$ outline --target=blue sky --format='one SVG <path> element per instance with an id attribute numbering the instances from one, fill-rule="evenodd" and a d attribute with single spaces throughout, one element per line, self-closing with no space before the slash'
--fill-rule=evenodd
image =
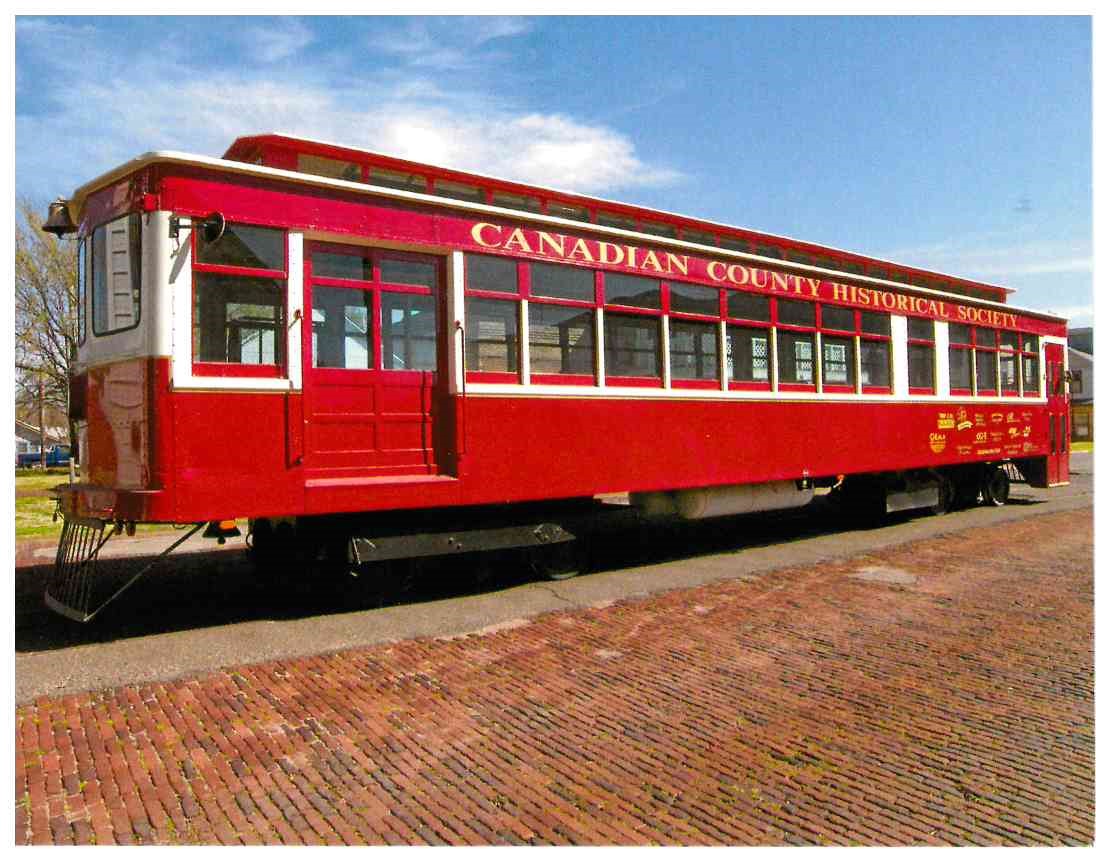
<path id="1" fill-rule="evenodd" d="M 280 130 L 765 230 L 1015 287 L 1014 303 L 1057 310 L 1077 324 L 1092 322 L 1092 160 L 1091 21 L 1087 18 L 118 18 L 20 16 L 16 22 L 16 192 L 41 204 L 139 153 L 164 148 L 219 156 L 237 135 Z"/>

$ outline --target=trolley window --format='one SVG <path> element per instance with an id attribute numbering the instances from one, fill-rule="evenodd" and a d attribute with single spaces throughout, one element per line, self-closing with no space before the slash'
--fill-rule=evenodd
<path id="1" fill-rule="evenodd" d="M 516 374 L 518 370 L 518 305 L 514 301 L 477 298 L 468 298 L 466 310 L 467 336 L 467 369 L 471 371 Z"/>
<path id="2" fill-rule="evenodd" d="M 951 323 L 949 327 L 949 360 L 950 388 L 953 394 L 971 394 L 974 388 L 973 361 L 974 357 L 973 338 L 974 327 L 970 325 Z"/>
<path id="3" fill-rule="evenodd" d="M 204 273 L 197 275 L 195 290 L 195 306 L 194 347 L 196 372 L 201 363 L 235 364 L 240 366 L 279 367 L 284 363 L 285 319 L 284 315 L 285 283 L 281 280 Z"/>
<path id="4" fill-rule="evenodd" d="M 672 379 L 704 380 L 713 381 L 718 378 L 718 369 L 717 338 L 718 325 L 713 323 L 679 320 L 671 320 L 670 335 L 670 349 L 671 375 Z"/>
<path id="5" fill-rule="evenodd" d="M 532 272 L 531 281 L 532 285 L 531 293 L 536 296 L 579 301 L 594 302 L 594 271 L 568 266 L 545 263 L 532 263 L 531 268 Z"/>
<path id="6" fill-rule="evenodd" d="M 312 290 L 312 367 L 350 369 L 370 369 L 370 355 L 372 336 L 372 294 L 369 290 L 316 285 Z"/>
<path id="7" fill-rule="evenodd" d="M 719 316 L 720 312 L 719 303 L 719 290 L 711 286 L 706 286 L 674 282 L 670 284 L 670 297 L 671 311 L 699 315 Z"/>
<path id="8" fill-rule="evenodd" d="M 586 222 L 590 221 L 590 213 L 588 209 L 580 206 L 547 201 L 547 214 L 550 216 Z"/>
<path id="9" fill-rule="evenodd" d="M 472 202 L 481 203 L 485 201 L 486 194 L 483 188 L 473 185 L 442 179 L 434 179 L 434 193 L 440 196 Z"/>
<path id="10" fill-rule="evenodd" d="M 727 294 L 727 309 L 729 318 L 764 322 L 768 323 L 772 320 L 770 299 L 764 296 L 730 290 Z"/>
<path id="11" fill-rule="evenodd" d="M 1002 394 L 1009 395 L 1015 395 L 1019 394 L 1020 369 L 1019 365 L 1020 357 L 1018 339 L 1018 334 L 1013 331 L 1000 331 L 998 349 L 999 384 Z"/>
<path id="12" fill-rule="evenodd" d="M 1037 396 L 1040 390 L 1038 377 L 1039 369 L 1038 358 L 1039 344 L 1037 336 L 1030 334 L 1021 334 L 1021 390 L 1024 396 Z"/>
<path id="13" fill-rule="evenodd" d="M 303 153 L 298 155 L 297 171 L 318 176 L 336 179 L 359 182 L 361 181 L 362 169 L 360 165 L 356 163 Z"/>
<path id="14" fill-rule="evenodd" d="M 660 310 L 662 306 L 661 287 L 660 281 L 649 278 L 610 272 L 604 272 L 604 298 L 606 305 L 627 306 L 646 309 Z"/>
<path id="15" fill-rule="evenodd" d="M 543 212 L 541 200 L 536 197 L 500 191 L 493 192 L 493 205 L 538 213 Z"/>
<path id="16" fill-rule="evenodd" d="M 466 259 L 466 287 L 470 290 L 475 290 L 516 294 L 518 290 L 517 262 L 513 260 L 485 255 L 469 254 Z"/>
<path id="17" fill-rule="evenodd" d="M 371 281 L 373 276 L 372 262 L 369 257 L 364 255 L 339 252 L 330 252 L 319 250 L 313 250 L 311 257 L 313 277 L 361 281 Z"/>
<path id="18" fill-rule="evenodd" d="M 91 238 L 90 264 L 92 329 L 96 336 L 104 336 L 134 328 L 139 324 L 141 311 L 141 227 L 139 214 L 132 214 L 113 220 L 94 229 Z"/>
<path id="19" fill-rule="evenodd" d="M 533 374 L 550 375 L 593 375 L 594 353 L 594 314 L 592 310 L 535 303 L 529 303 L 529 329 L 530 367 Z"/>
<path id="20" fill-rule="evenodd" d="M 401 171 L 376 167 L 370 167 L 367 182 L 373 185 L 413 192 L 426 193 L 426 181 L 423 176 Z"/>
<path id="21" fill-rule="evenodd" d="M 814 385 L 815 380 L 815 353 L 814 334 L 780 330 L 777 335 L 778 341 L 778 371 L 780 383 L 785 384 Z"/>
<path id="22" fill-rule="evenodd" d="M 80 239 L 78 250 L 77 261 L 77 326 L 78 344 L 82 346 L 86 340 L 86 322 L 87 266 L 89 258 L 88 239 Z"/>
<path id="23" fill-rule="evenodd" d="M 716 246 L 717 240 L 715 234 L 696 230 L 686 229 L 682 231 L 681 237 L 683 240 L 703 245 Z"/>
<path id="24" fill-rule="evenodd" d="M 212 375 L 280 376 L 284 373 L 286 333 L 286 234 L 283 230 L 233 223 L 228 224 L 222 237 L 214 243 L 207 243 L 200 228 L 195 231 L 193 352 L 193 373 Z"/>
<path id="25" fill-rule="evenodd" d="M 824 335 L 822 339 L 822 379 L 824 384 L 835 386 L 852 386 L 854 381 L 853 366 L 853 338 Z"/>
<path id="26" fill-rule="evenodd" d="M 931 319 L 907 318 L 907 359 L 909 388 L 912 394 L 935 392 L 935 330 L 934 323 Z"/>
<path id="27" fill-rule="evenodd" d="M 599 212 L 597 216 L 597 223 L 603 226 L 626 230 L 637 230 L 636 221 L 630 217 L 608 213 Z"/>
<path id="28" fill-rule="evenodd" d="M 729 325 L 727 329 L 727 352 L 728 372 L 731 383 L 763 383 L 767 386 L 771 380 L 770 365 L 770 336 L 768 328 Z"/>
<path id="29" fill-rule="evenodd" d="M 999 393 L 998 380 L 998 365 L 997 332 L 991 328 L 975 327 L 975 370 L 977 390 L 980 395 L 994 395 Z"/>
<path id="30" fill-rule="evenodd" d="M 605 330 L 606 370 L 608 375 L 628 377 L 658 377 L 660 373 L 660 318 L 624 314 L 608 313 L 604 316 Z"/>
<path id="31" fill-rule="evenodd" d="M 390 291 L 381 291 L 381 314 L 382 318 L 381 335 L 382 367 L 387 370 L 402 370 L 433 371 L 436 366 L 436 321 L 435 300 L 432 296 Z"/>
<path id="32" fill-rule="evenodd" d="M 889 341 L 881 341 L 862 338 L 860 342 L 860 365 L 862 386 L 866 388 L 891 388 L 891 368 L 890 345 Z"/>

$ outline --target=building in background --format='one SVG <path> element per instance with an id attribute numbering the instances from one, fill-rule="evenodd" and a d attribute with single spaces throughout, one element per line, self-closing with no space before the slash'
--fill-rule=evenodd
<path id="1" fill-rule="evenodd" d="M 16 419 L 15 424 L 15 451 L 16 457 L 22 453 L 40 450 L 41 446 L 40 429 L 37 427 Z M 46 425 L 46 445 L 68 444 L 68 430 L 64 427 Z"/>
<path id="2" fill-rule="evenodd" d="M 1072 377 L 1070 382 L 1071 430 L 1071 440 L 1092 441 L 1093 434 L 1093 327 L 1069 329 L 1068 338 L 1069 349 L 1068 356 L 1069 367 Z"/>

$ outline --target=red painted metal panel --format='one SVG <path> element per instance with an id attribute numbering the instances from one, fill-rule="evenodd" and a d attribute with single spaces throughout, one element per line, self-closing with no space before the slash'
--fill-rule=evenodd
<path id="1" fill-rule="evenodd" d="M 1068 448 L 1063 443 L 1050 452 L 1050 429 L 1068 415 L 1066 398 L 1028 405 L 981 403 L 981 399 L 877 401 L 865 397 L 818 400 L 793 387 L 779 400 L 522 396 L 450 396 L 442 284 L 437 286 L 438 372 L 380 370 L 379 300 L 374 300 L 372 369 L 364 376 L 311 367 L 311 313 L 306 272 L 303 392 L 171 390 L 167 360 L 120 363 L 88 370 L 89 484 L 78 489 L 86 509 L 113 510 L 118 518 L 166 521 L 396 509 L 568 497 L 611 491 L 664 489 L 900 469 L 1058 454 L 1057 479 L 1068 477 Z M 196 215 L 219 210 L 232 220 L 351 236 L 439 253 L 461 248 L 619 270 L 838 304 L 957 319 L 990 326 L 1012 323 L 1029 332 L 1064 337 L 1064 323 L 979 307 L 975 313 L 940 292 L 915 303 L 913 296 L 875 288 L 849 294 L 836 281 L 795 277 L 757 265 L 717 264 L 713 281 L 708 257 L 658 254 L 622 238 L 599 264 L 576 247 L 582 230 L 553 233 L 563 258 L 530 230 L 529 252 L 518 241 L 486 247 L 473 228 L 482 220 L 432 208 L 283 185 L 263 179 L 218 176 L 195 169 L 172 168 L 162 184 L 163 208 Z M 662 386 L 659 379 L 610 379 L 618 389 Z M 114 209 L 129 189 L 113 189 L 99 206 Z M 1048 347 L 1048 373 L 1061 374 L 1061 354 Z M 584 248 L 597 258 L 605 243 L 588 239 Z M 558 378 L 536 375 L 534 383 L 554 384 Z M 379 293 L 379 278 L 360 286 Z"/>

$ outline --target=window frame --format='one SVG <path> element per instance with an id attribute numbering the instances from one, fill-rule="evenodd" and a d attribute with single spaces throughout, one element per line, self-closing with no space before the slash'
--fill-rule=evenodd
<path id="1" fill-rule="evenodd" d="M 906 353 L 907 375 L 907 391 L 912 395 L 935 395 L 939 384 L 940 377 L 936 361 L 935 320 L 915 316 L 907 318 L 907 348 Z M 929 359 L 931 366 L 931 386 L 925 387 L 914 387 L 909 382 L 909 357 L 911 345 L 929 349 L 931 353 Z M 925 339 L 910 336 L 908 330 L 908 323 L 911 318 L 922 321 L 927 321 L 932 331 L 932 338 Z"/>
<path id="2" fill-rule="evenodd" d="M 313 307 L 313 290 L 317 287 L 352 289 L 369 292 L 370 323 L 369 366 L 365 369 L 351 369 L 311 365 L 313 357 L 311 333 L 303 334 L 302 360 L 312 369 L 328 369 L 344 374 L 351 371 L 397 373 L 407 371 L 419 372 L 424 369 L 393 369 L 384 367 L 383 328 L 383 296 L 385 292 L 433 297 L 434 301 L 435 327 L 435 372 L 438 368 L 438 352 L 443 341 L 439 329 L 438 293 L 442 282 L 441 264 L 437 255 L 336 243 L 313 242 L 307 258 L 308 268 L 305 274 L 305 290 L 304 305 L 311 322 L 311 311 Z M 312 269 L 312 257 L 316 252 L 348 255 L 369 259 L 370 275 L 368 279 L 329 277 L 315 274 Z M 431 264 L 434 269 L 434 285 L 385 282 L 382 275 L 382 262 L 386 258 Z"/>
<path id="3" fill-rule="evenodd" d="M 1001 395 L 999 346 L 1000 342 L 1000 331 L 990 328 L 974 325 L 974 367 L 973 382 L 977 397 L 995 397 Z M 993 387 L 985 389 L 979 387 L 981 371 L 978 367 L 979 353 L 986 354 L 992 354 L 993 360 L 992 372 L 993 378 Z M 978 330 L 992 333 L 993 343 L 988 345 L 978 342 Z"/>
<path id="4" fill-rule="evenodd" d="M 208 274 L 245 279 L 257 278 L 282 281 L 282 305 L 285 318 L 281 329 L 283 358 L 282 364 L 253 364 L 203 361 L 198 359 L 198 346 L 191 346 L 191 375 L 198 377 L 220 377 L 287 378 L 289 365 L 289 331 L 290 323 L 288 314 L 289 284 L 289 231 L 285 228 L 272 227 L 266 224 L 233 217 L 228 223 L 279 231 L 283 241 L 283 266 L 282 270 L 255 268 L 198 261 L 198 227 L 191 228 L 189 235 L 191 259 L 190 330 L 192 336 L 197 325 L 198 274 Z M 312 355 L 308 339 L 308 356 Z M 310 296 L 307 303 L 310 309 Z"/>
<path id="5" fill-rule="evenodd" d="M 141 213 L 133 211 L 118 215 L 92 228 L 87 237 L 87 278 L 85 282 L 88 300 L 88 316 L 90 320 L 90 334 L 96 338 L 104 338 L 133 330 L 140 326 L 143 310 L 143 250 L 144 233 Z M 127 326 L 101 332 L 96 330 L 95 291 L 94 271 L 95 267 L 94 250 L 94 233 L 123 219 L 131 219 L 135 222 L 137 235 L 136 253 L 138 284 L 132 291 L 138 292 L 135 301 L 135 317 L 133 323 Z M 130 273 L 132 278 L 134 257 L 130 255 Z M 130 248 L 132 252 L 132 232 L 127 234 L 131 241 Z"/>
<path id="6" fill-rule="evenodd" d="M 861 394 L 889 395 L 894 393 L 895 387 L 895 347 L 893 343 L 893 331 L 891 327 L 891 313 L 875 310 L 856 310 L 855 323 L 857 336 L 856 349 L 856 386 Z M 861 350 L 863 341 L 873 342 L 882 342 L 887 344 L 889 381 L 887 386 L 865 384 L 863 380 L 863 363 Z M 863 331 L 863 315 L 866 313 L 885 316 L 887 320 L 889 333 L 885 334 Z"/>
<path id="7" fill-rule="evenodd" d="M 852 308 L 819 302 L 816 311 L 816 320 L 818 324 L 817 364 L 817 374 L 823 393 L 855 393 L 860 376 L 859 349 L 857 338 L 860 325 L 860 312 Z M 849 383 L 827 383 L 825 373 L 826 338 L 851 339 L 850 357 L 847 363 L 850 379 Z M 824 325 L 823 316 L 827 309 L 840 309 L 852 314 L 853 330 L 829 328 Z"/>
<path id="8" fill-rule="evenodd" d="M 997 385 L 999 393 L 1002 397 L 1020 397 L 1022 379 L 1021 374 L 1022 363 L 1021 350 L 1021 333 L 1017 330 L 997 330 Z M 1015 365 L 1015 389 L 1006 389 L 1003 373 L 1005 363 L 1007 358 L 1012 358 Z M 1009 333 L 1013 336 L 1014 344 L 1011 348 L 1005 347 L 1005 338 Z"/>
<path id="9" fill-rule="evenodd" d="M 1040 397 L 1042 384 L 1039 377 L 1040 359 L 1040 350 L 1041 344 L 1039 335 L 1020 331 L 1020 337 L 1019 384 L 1021 397 Z M 1023 376 L 1025 364 L 1030 361 L 1035 363 L 1033 385 L 1029 388 Z M 1034 340 L 1034 349 L 1029 351 L 1026 346 L 1027 339 Z"/>
<path id="10" fill-rule="evenodd" d="M 949 377 L 948 382 L 949 395 L 966 396 L 976 396 L 977 390 L 977 378 L 974 351 L 975 347 L 974 342 L 975 325 L 962 322 L 948 322 Z M 951 366 L 951 354 L 952 350 L 961 350 L 966 352 L 970 374 L 970 384 L 965 387 L 955 387 L 953 373 Z M 955 342 L 951 334 L 951 327 L 965 327 L 967 331 L 967 342 Z"/>

